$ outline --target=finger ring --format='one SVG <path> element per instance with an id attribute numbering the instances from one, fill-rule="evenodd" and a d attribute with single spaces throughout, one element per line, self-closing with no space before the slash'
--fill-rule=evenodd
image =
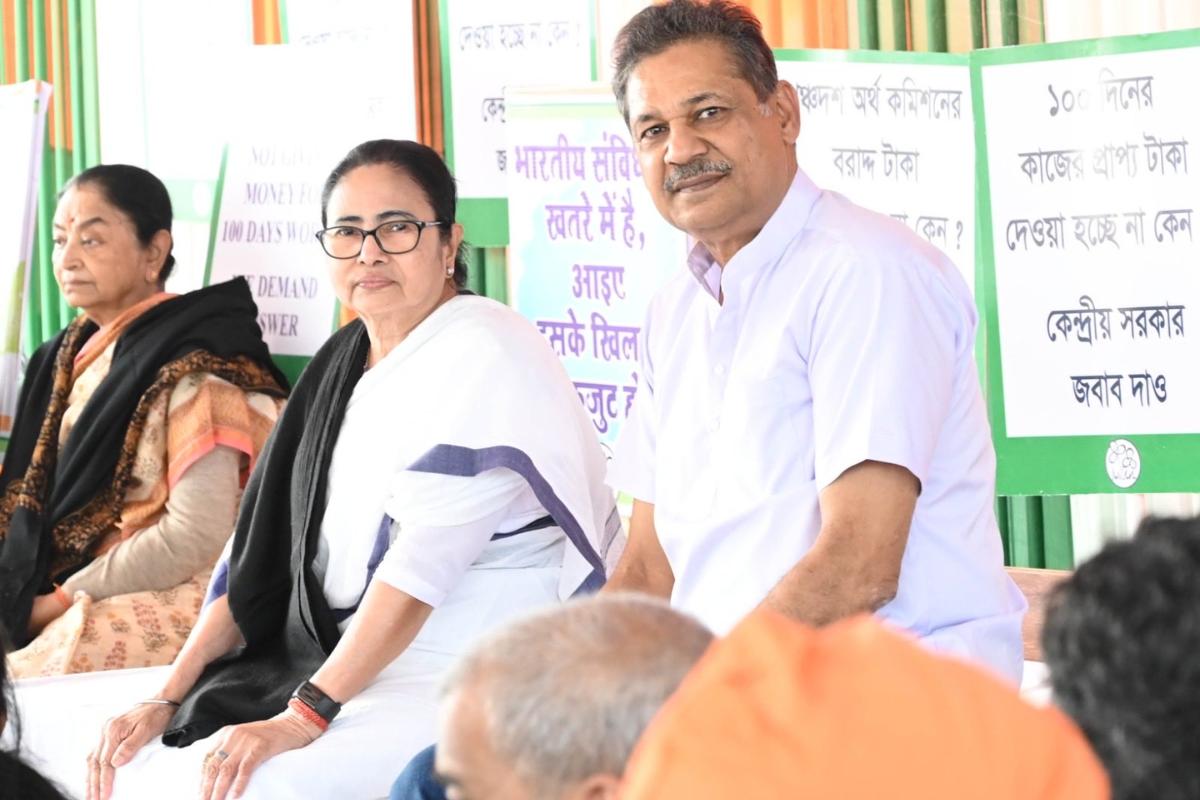
<path id="1" fill-rule="evenodd" d="M 223 750 L 217 750 L 216 755 L 220 760 L 224 760 L 229 757 L 229 753 Z"/>

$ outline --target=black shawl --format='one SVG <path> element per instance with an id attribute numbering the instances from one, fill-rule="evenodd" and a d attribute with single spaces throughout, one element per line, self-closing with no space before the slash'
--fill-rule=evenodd
<path id="1" fill-rule="evenodd" d="M 70 389 L 75 356 L 98 327 L 81 317 L 40 348 L 31 359 L 20 394 L 18 412 L 0 480 L 0 619 L 16 643 L 22 643 L 34 596 L 46 592 L 90 561 L 92 546 L 117 522 L 129 482 L 136 448 L 151 403 L 189 373 L 210 372 L 247 390 L 285 396 L 288 381 L 273 363 L 257 322 L 257 309 L 246 281 L 239 278 L 161 302 L 140 315 L 116 341 L 110 370 L 83 409 L 67 441 L 59 445 L 58 436 Z"/>
<path id="2" fill-rule="evenodd" d="M 162 740 L 169 746 L 186 746 L 226 725 L 264 719 L 282 711 L 296 686 L 315 672 L 336 646 L 341 634 L 312 566 L 326 503 L 327 473 L 348 402 L 363 371 L 369 344 L 362 321 L 354 321 L 333 335 L 305 369 L 253 472 L 241 504 L 229 563 L 228 602 L 246 644 L 209 665 L 186 697 Z"/>

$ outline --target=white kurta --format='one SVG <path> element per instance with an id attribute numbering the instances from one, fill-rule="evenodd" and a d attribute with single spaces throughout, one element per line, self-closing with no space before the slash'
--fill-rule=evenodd
<path id="1" fill-rule="evenodd" d="M 604 459 L 591 425 L 563 369 L 538 332 L 508 308 L 483 298 L 459 297 L 439 308 L 385 359 L 364 375 L 352 394 L 331 460 L 327 504 L 314 566 L 332 608 L 354 608 L 367 583 L 382 524 L 389 547 L 372 574 L 436 608 L 411 645 L 362 692 L 347 702 L 326 733 L 308 747 L 275 757 L 256 771 L 245 798 L 382 797 L 407 760 L 434 740 L 437 682 L 451 663 L 481 635 L 520 614 L 592 586 L 619 552 L 611 494 L 603 484 Z M 84 757 L 97 740 L 103 720 L 156 690 L 166 669 L 139 674 L 99 673 L 20 684 L 17 691 L 29 732 L 24 750 L 33 762 L 72 791 L 83 795 Z M 184 749 L 151 744 L 116 775 L 116 799 L 186 796 L 199 782 L 201 760 L 215 743 L 204 739 Z M 550 514 L 555 524 L 505 536 Z M 72 732 L 64 736 L 54 722 L 70 709 Z"/>
<path id="2" fill-rule="evenodd" d="M 757 236 L 722 267 L 698 244 L 684 272 L 655 297 L 643 331 L 641 382 L 630 419 L 622 432 L 609 476 L 613 487 L 654 505 L 655 529 L 675 575 L 672 602 L 722 634 L 753 609 L 814 544 L 821 529 L 820 494 L 846 470 L 868 459 L 903 466 L 921 482 L 896 597 L 877 613 L 935 649 L 972 659 L 1017 682 L 1021 674 L 1023 598 L 1003 569 L 1002 543 L 994 516 L 995 459 L 974 357 L 976 316 L 970 293 L 950 260 L 894 220 L 858 207 L 836 194 L 819 190 L 800 170 L 784 200 Z"/>

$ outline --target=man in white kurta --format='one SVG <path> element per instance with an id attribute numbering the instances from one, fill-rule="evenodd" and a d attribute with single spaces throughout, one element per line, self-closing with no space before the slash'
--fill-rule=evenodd
<path id="1" fill-rule="evenodd" d="M 628 549 L 609 586 L 663 594 L 721 634 L 763 603 L 815 624 L 871 610 L 940 651 L 962 655 L 1018 682 L 1022 667 L 1021 620 L 1027 604 L 1003 570 L 1002 546 L 993 511 L 995 460 L 974 357 L 976 314 L 970 293 L 950 260 L 899 223 L 818 188 L 797 166 L 794 145 L 800 128 L 794 88 L 770 74 L 754 86 L 757 65 L 715 36 L 687 37 L 688 2 L 645 10 L 629 24 L 643 27 L 639 37 L 618 37 L 616 86 L 649 188 L 663 216 L 696 239 L 686 268 L 656 296 L 645 322 L 639 392 L 609 472 L 609 483 L 636 498 Z M 655 15 L 683 14 L 683 39 L 655 48 Z M 621 86 L 622 58 L 631 65 Z"/>

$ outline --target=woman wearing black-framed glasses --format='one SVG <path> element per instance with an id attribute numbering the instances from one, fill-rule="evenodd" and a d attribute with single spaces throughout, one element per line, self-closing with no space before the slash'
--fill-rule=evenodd
<path id="1" fill-rule="evenodd" d="M 170 671 L 135 708 L 107 722 L 89 763 L 89 797 L 106 798 L 114 779 L 123 797 L 202 785 L 201 797 L 383 797 L 401 766 L 433 741 L 439 677 L 472 642 L 515 615 L 601 587 L 621 529 L 611 494 L 604 484 L 605 461 L 591 421 L 554 351 L 535 327 L 505 306 L 462 290 L 466 274 L 453 178 L 436 152 L 416 143 L 380 139 L 356 147 L 330 175 L 323 194 L 321 243 L 338 298 L 359 316 L 322 347 L 300 380 L 246 493 L 233 543 L 218 567 L 200 624 Z"/>

